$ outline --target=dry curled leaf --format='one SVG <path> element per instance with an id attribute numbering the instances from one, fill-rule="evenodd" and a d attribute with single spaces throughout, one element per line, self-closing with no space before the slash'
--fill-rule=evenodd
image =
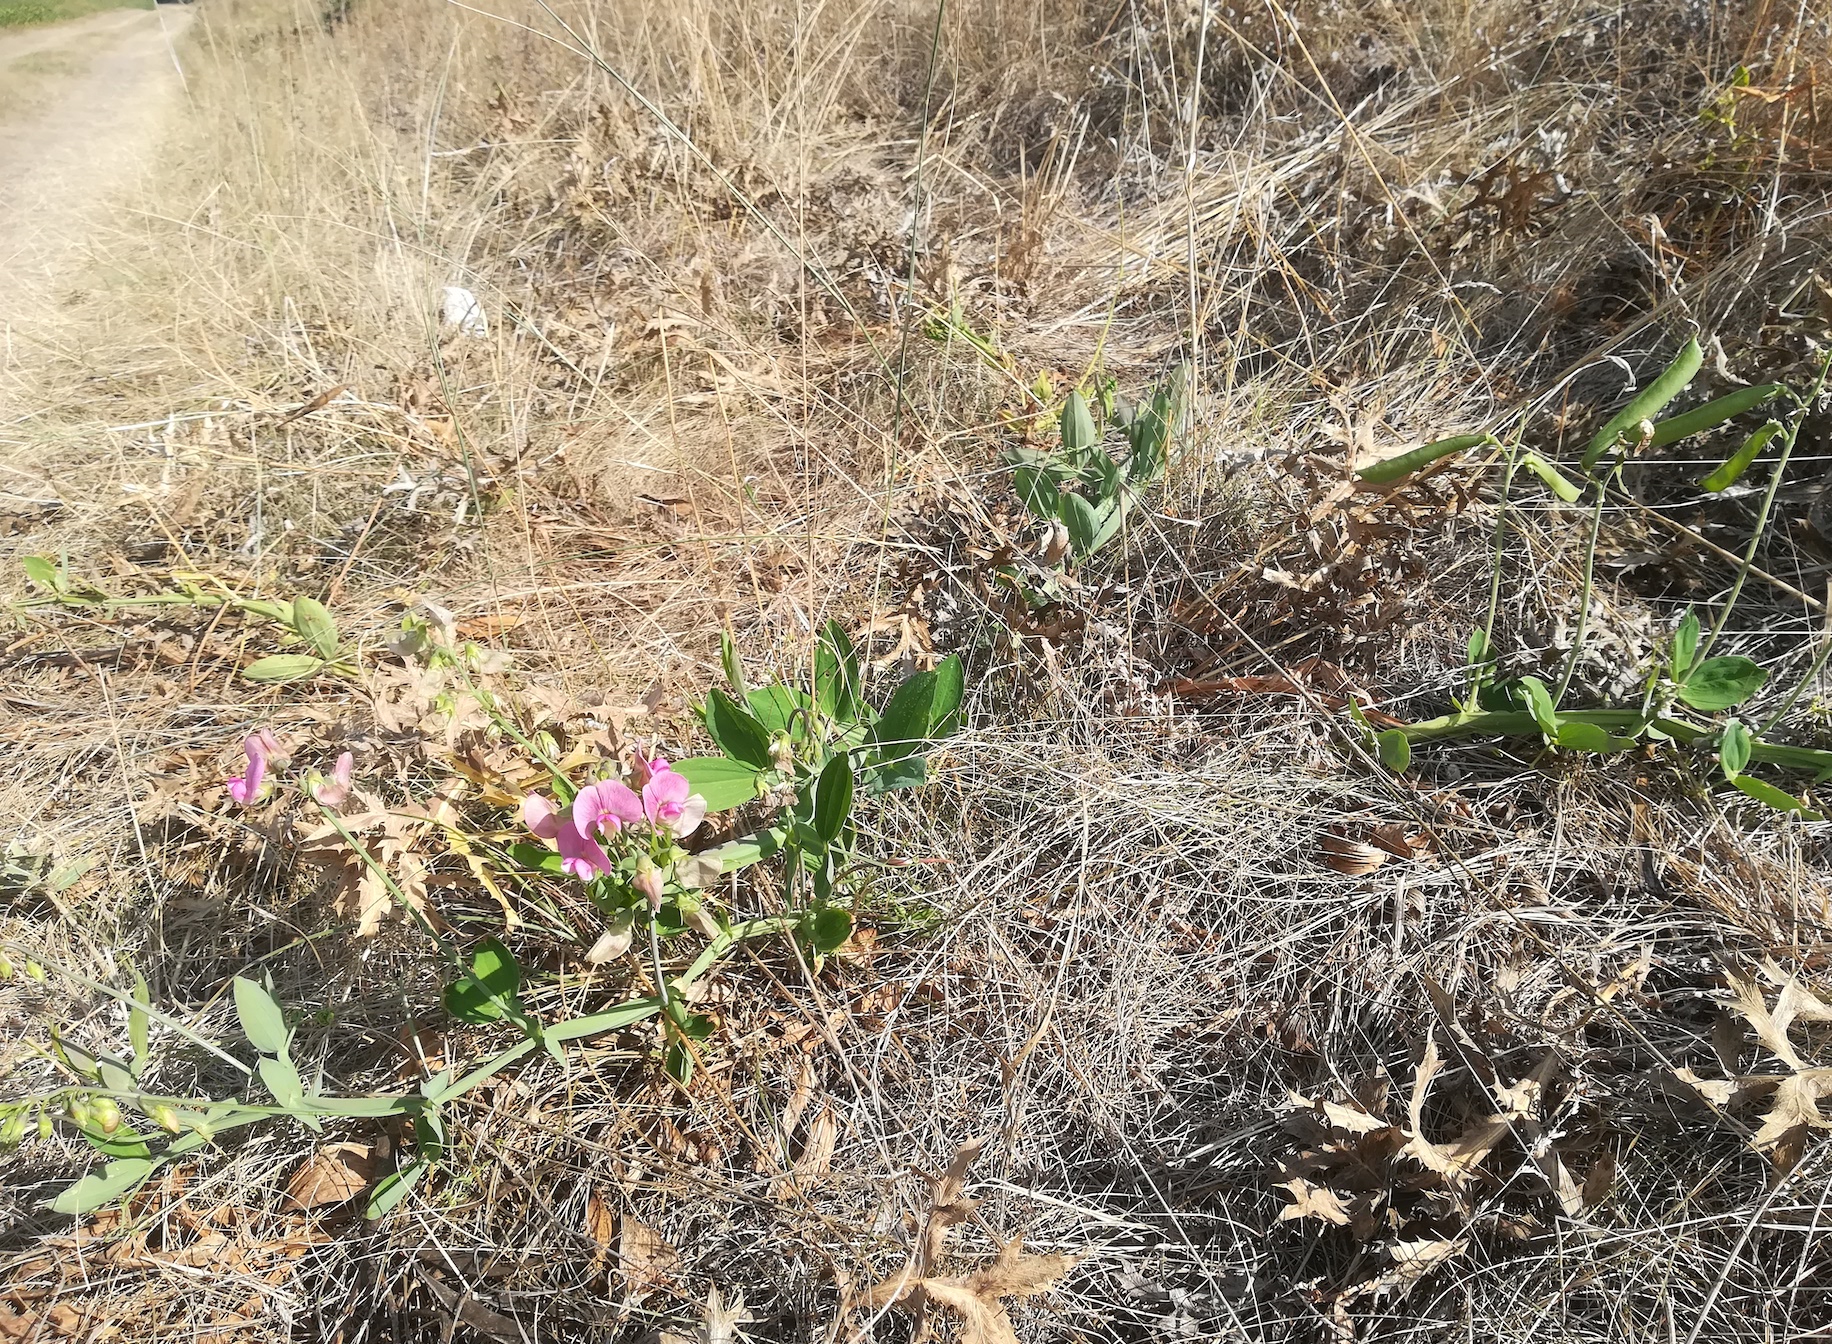
<path id="1" fill-rule="evenodd" d="M 343 1203 L 367 1189 L 375 1174 L 374 1154 L 371 1145 L 351 1142 L 329 1144 L 320 1149 L 295 1171 L 288 1184 L 285 1200 L 286 1208 L 302 1210 Z"/>

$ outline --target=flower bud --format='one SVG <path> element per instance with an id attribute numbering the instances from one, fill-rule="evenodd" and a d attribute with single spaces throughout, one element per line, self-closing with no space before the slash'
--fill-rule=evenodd
<path id="1" fill-rule="evenodd" d="M 46 974 L 43 968 L 36 961 L 28 959 L 25 963 L 24 969 L 27 978 L 42 984 L 46 979 Z"/>
<path id="2" fill-rule="evenodd" d="M 633 882 L 634 887 L 645 896 L 652 912 L 658 912 L 662 904 L 665 890 L 661 873 L 647 856 L 642 856 L 638 858 L 636 873 Z"/>
<path id="3" fill-rule="evenodd" d="M 147 1114 L 151 1120 L 161 1128 L 172 1134 L 182 1133 L 183 1128 L 174 1109 L 168 1104 L 161 1103 L 148 1108 Z"/>
<path id="4" fill-rule="evenodd" d="M 0 1122 L 0 1149 L 8 1149 L 16 1146 L 23 1140 L 25 1125 L 23 1113 L 15 1113 Z"/>
<path id="5" fill-rule="evenodd" d="M 48 1113 L 41 1113 L 37 1118 L 37 1136 L 41 1141 L 48 1140 L 52 1137 L 54 1130 L 53 1121 Z"/>
<path id="6" fill-rule="evenodd" d="M 86 1100 L 80 1096 L 73 1096 L 66 1102 L 66 1114 L 71 1121 L 80 1128 L 88 1128 L 91 1121 L 91 1110 Z"/>
<path id="7" fill-rule="evenodd" d="M 773 738 L 770 747 L 771 758 L 776 768 L 786 773 L 793 769 L 794 755 L 791 739 L 787 733 L 778 733 Z"/>
<path id="8" fill-rule="evenodd" d="M 0 981 L 7 981 L 12 979 L 14 974 L 14 967 L 12 962 L 4 953 L 0 951 Z"/>
<path id="9" fill-rule="evenodd" d="M 118 1106 L 111 1098 L 94 1098 L 90 1105 L 91 1122 L 105 1134 L 112 1134 L 121 1124 L 121 1115 Z"/>

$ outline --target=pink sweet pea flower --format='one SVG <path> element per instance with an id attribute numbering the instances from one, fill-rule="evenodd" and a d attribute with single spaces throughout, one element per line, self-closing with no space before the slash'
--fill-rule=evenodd
<path id="1" fill-rule="evenodd" d="M 582 881 L 610 875 L 615 869 L 612 861 L 599 844 L 577 826 L 571 816 L 558 811 L 544 795 L 532 794 L 525 797 L 522 804 L 522 817 L 531 832 L 540 838 L 553 842 L 560 853 L 562 870 Z"/>
<path id="2" fill-rule="evenodd" d="M 696 829 L 706 814 L 705 800 L 699 795 L 691 793 L 691 785 L 686 778 L 669 768 L 666 762 L 657 760 L 648 781 L 642 786 L 641 811 L 657 829 L 668 831 L 678 838 L 687 836 Z"/>
<path id="3" fill-rule="evenodd" d="M 643 804 L 633 791 L 620 781 L 612 779 L 588 785 L 577 792 L 572 805 L 572 822 L 582 834 L 591 835 L 594 831 L 607 836 L 644 819 Z"/>
<path id="4" fill-rule="evenodd" d="M 348 798 L 353 782 L 353 754 L 345 750 L 337 759 L 332 774 L 328 779 L 315 775 L 310 784 L 311 795 L 318 802 L 327 807 L 338 807 Z"/>
<path id="5" fill-rule="evenodd" d="M 637 869 L 632 885 L 645 896 L 652 912 L 659 912 L 665 895 L 662 873 L 646 856 L 638 859 Z"/>
<path id="6" fill-rule="evenodd" d="M 633 787 L 638 790 L 644 789 L 656 773 L 670 770 L 670 765 L 667 759 L 658 755 L 651 757 L 645 756 L 639 748 L 633 754 L 632 779 Z"/>
<path id="7" fill-rule="evenodd" d="M 266 777 L 271 755 L 277 750 L 277 745 L 270 730 L 264 729 L 245 738 L 244 749 L 248 763 L 244 775 L 225 780 L 225 790 L 233 801 L 244 806 L 252 805 L 265 797 L 270 790 Z"/>

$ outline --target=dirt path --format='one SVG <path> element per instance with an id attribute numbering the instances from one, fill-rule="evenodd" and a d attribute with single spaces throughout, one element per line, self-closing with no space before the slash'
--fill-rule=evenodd
<path id="1" fill-rule="evenodd" d="M 0 341 L 0 364 L 16 340 L 31 338 L 34 327 L 55 317 L 58 284 L 83 260 L 94 231 L 106 226 L 105 207 L 135 189 L 165 123 L 183 104 L 183 81 L 177 64 L 178 39 L 193 17 L 187 8 L 161 6 L 156 10 L 110 10 L 79 21 L 0 34 Z"/>

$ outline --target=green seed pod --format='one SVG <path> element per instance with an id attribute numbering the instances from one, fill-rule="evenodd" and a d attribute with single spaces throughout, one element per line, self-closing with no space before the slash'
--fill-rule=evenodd
<path id="1" fill-rule="evenodd" d="M 1394 457 L 1388 458 L 1359 469 L 1354 473 L 1358 479 L 1368 484 L 1381 484 L 1392 481 L 1418 470 L 1443 457 L 1495 441 L 1489 433 L 1461 435 L 1435 441 Z"/>
<path id="2" fill-rule="evenodd" d="M 1700 482 L 1700 488 L 1709 492 L 1717 492 L 1727 489 L 1745 473 L 1761 451 L 1783 429 L 1779 421 L 1771 420 L 1753 432 L 1729 459 Z"/>
<path id="3" fill-rule="evenodd" d="M 1719 426 L 1736 416 L 1765 404 L 1787 389 L 1782 383 L 1770 383 L 1744 388 L 1715 399 L 1687 412 L 1656 423 L 1649 443 L 1654 447 L 1660 447 Z"/>
<path id="4" fill-rule="evenodd" d="M 1689 340 L 1672 361 L 1661 373 L 1605 424 L 1588 446 L 1582 460 L 1584 471 L 1591 471 L 1605 452 L 1612 448 L 1620 437 L 1632 432 L 1644 421 L 1649 420 L 1689 385 L 1702 363 L 1702 351 L 1694 337 Z"/>

